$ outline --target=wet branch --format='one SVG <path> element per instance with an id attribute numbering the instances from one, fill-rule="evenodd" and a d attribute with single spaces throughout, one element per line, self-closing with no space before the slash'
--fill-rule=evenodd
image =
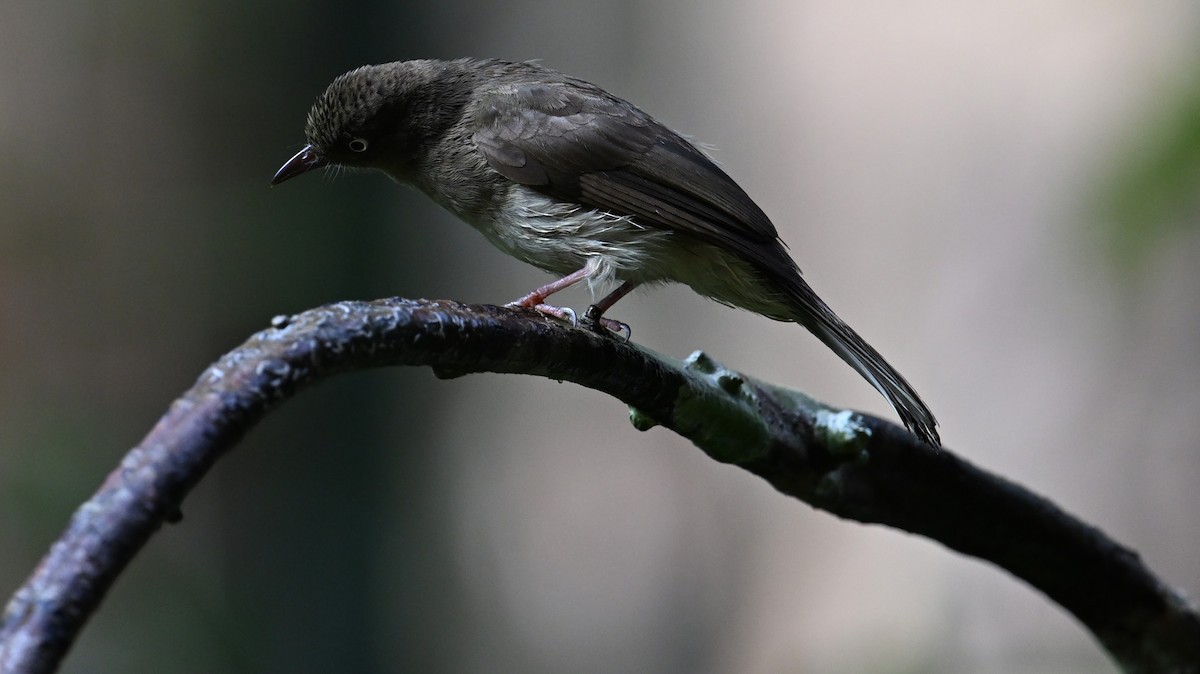
<path id="1" fill-rule="evenodd" d="M 642 430 L 659 424 L 689 439 L 712 458 L 760 475 L 779 491 L 844 518 L 888 525 L 934 539 L 957 551 L 989 561 L 1021 578 L 1077 617 L 1127 672 L 1200 671 L 1200 613 L 1181 595 L 1161 581 L 1131 551 L 1028 490 L 975 467 L 946 450 L 933 451 L 902 428 L 875 417 L 828 408 L 800 394 L 728 370 L 700 353 L 683 363 L 525 311 L 453 303 L 396 299 L 335 304 L 280 319 L 208 368 L 72 518 L 68 528 L 8 604 L 0 628 L 0 672 L 53 672 L 116 577 L 162 523 L 177 520 L 181 501 L 219 457 L 272 408 L 306 386 L 343 371 L 395 365 L 428 365 L 441 378 L 480 372 L 523 373 L 570 381 L 611 395 L 630 405 L 632 422 Z"/>

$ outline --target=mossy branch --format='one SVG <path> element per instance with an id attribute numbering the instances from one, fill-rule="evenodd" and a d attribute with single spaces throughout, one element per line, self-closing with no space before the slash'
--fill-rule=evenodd
<path id="1" fill-rule="evenodd" d="M 975 467 L 945 449 L 933 450 L 900 427 L 876 417 L 828 408 L 803 395 L 729 370 L 700 353 L 680 363 L 629 344 L 549 320 L 531 311 L 454 303 L 396 299 L 334 304 L 277 320 L 207 369 L 73 517 L 67 529 L 8 604 L 0 628 L 0 670 L 7 672 L 53 672 L 118 575 L 162 523 L 176 521 L 182 500 L 220 456 L 273 407 L 301 389 L 340 372 L 392 365 L 428 365 L 441 378 L 480 372 L 523 373 L 570 381 L 611 395 L 630 405 L 633 424 L 643 430 L 659 424 L 689 439 L 713 459 L 738 466 L 764 478 L 779 491 L 844 518 L 887 525 L 934 539 L 957 551 L 992 562 L 1032 585 L 1078 618 L 1127 672 L 1200 671 L 1200 615 L 1183 596 L 1159 580 L 1132 551 L 1024 488 Z"/>

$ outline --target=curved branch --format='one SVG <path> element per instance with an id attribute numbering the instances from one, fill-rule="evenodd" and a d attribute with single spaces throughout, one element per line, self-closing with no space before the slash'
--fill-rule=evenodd
<path id="1" fill-rule="evenodd" d="M 630 405 L 632 422 L 642 430 L 660 424 L 693 441 L 712 458 L 760 475 L 781 492 L 848 519 L 884 524 L 932 538 L 955 550 L 992 562 L 1032 585 L 1077 617 L 1127 672 L 1196 671 L 1200 666 L 1200 616 L 1182 595 L 1158 580 L 1135 553 L 1024 488 L 985 472 L 945 450 L 933 450 L 896 425 L 874 417 L 827 408 L 801 394 L 770 385 L 726 369 L 700 353 L 681 363 L 628 344 L 558 323 L 526 310 L 397 299 L 336 304 L 281 318 L 209 367 L 76 513 L 65 532 L 8 604 L 0 628 L 0 670 L 7 672 L 52 672 L 119 573 L 162 523 L 177 520 L 181 501 L 214 462 L 273 407 L 306 386 L 343 371 L 390 365 L 425 365 L 444 378 L 479 372 L 524 373 L 571 381 L 609 394 Z"/>

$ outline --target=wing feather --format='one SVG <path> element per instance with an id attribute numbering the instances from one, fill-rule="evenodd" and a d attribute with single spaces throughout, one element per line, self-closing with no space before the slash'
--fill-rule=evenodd
<path id="1" fill-rule="evenodd" d="M 683 232 L 735 252 L 755 264 L 784 275 L 794 273 L 794 265 L 781 248 L 776 231 L 769 219 L 734 181 L 694 146 L 632 105 L 578 80 L 565 83 L 528 83 L 498 87 L 478 104 L 473 141 L 490 166 L 506 178 L 553 196 L 629 217 L 646 226 Z"/>

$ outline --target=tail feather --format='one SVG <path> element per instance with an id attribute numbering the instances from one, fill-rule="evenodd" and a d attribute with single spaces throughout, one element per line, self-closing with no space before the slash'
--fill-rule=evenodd
<path id="1" fill-rule="evenodd" d="M 792 295 L 803 311 L 795 318 L 859 373 L 887 399 L 907 428 L 932 447 L 940 447 L 940 438 L 936 430 L 937 420 L 910 384 L 872 347 L 834 313 L 801 279 L 797 278 L 801 287 L 793 289 Z"/>

